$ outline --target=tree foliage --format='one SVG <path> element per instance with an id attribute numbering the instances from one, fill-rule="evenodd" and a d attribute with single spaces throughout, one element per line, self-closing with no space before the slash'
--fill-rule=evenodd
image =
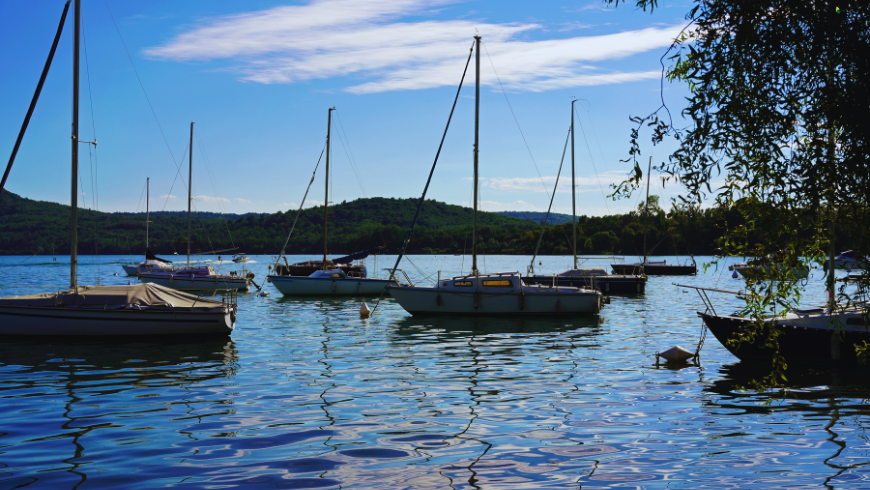
<path id="1" fill-rule="evenodd" d="M 616 192 L 629 193 L 641 183 L 642 171 L 636 160 L 641 153 L 640 134 L 648 127 L 653 145 L 672 138 L 679 146 L 657 169 L 685 186 L 684 202 L 699 203 L 711 194 L 722 213 L 738 211 L 740 220 L 728 222 L 718 245 L 723 255 L 764 256 L 777 250 L 789 250 L 779 258 L 789 264 L 810 256 L 819 262 L 846 243 L 863 255 L 870 252 L 870 124 L 870 4 L 865 0 L 826 1 L 812 0 L 696 0 L 687 15 L 688 25 L 665 56 L 669 64 L 664 74 L 668 80 L 687 84 L 691 92 L 681 113 L 689 126 L 679 128 L 665 105 L 651 115 L 632 119 L 638 124 L 631 136 L 630 160 L 635 160 L 635 172 Z M 794 308 L 800 297 L 800 288 L 793 282 L 770 277 L 748 283 L 756 294 L 744 312 L 757 317 L 771 310 L 781 312 Z M 658 6 L 657 0 L 637 0 L 636 6 L 652 10 Z"/>

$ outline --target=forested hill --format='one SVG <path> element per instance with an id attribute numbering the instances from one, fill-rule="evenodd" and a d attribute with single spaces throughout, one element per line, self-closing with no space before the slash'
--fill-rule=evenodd
<path id="1" fill-rule="evenodd" d="M 501 215 L 523 219 L 531 220 L 539 224 L 547 217 L 547 212 L 521 211 L 498 211 L 497 213 Z M 559 213 L 554 213 L 550 212 L 547 223 L 550 225 L 556 225 L 571 222 L 571 215 Z"/>
<path id="2" fill-rule="evenodd" d="M 417 199 L 369 198 L 332 205 L 329 209 L 329 253 L 344 254 L 384 245 L 384 253 L 398 253 L 416 209 Z M 69 207 L 61 204 L 30 200 L 5 191 L 0 196 L 0 255 L 69 254 Z M 193 221 L 192 248 L 194 252 L 234 248 L 249 254 L 277 254 L 296 216 L 296 210 L 271 214 L 223 215 L 210 213 Z M 81 209 L 79 213 L 79 252 L 83 254 L 142 254 L 145 246 L 144 213 L 104 213 Z M 666 215 L 661 211 L 650 216 L 648 239 L 651 246 L 660 242 L 655 254 L 711 254 L 715 252 L 715 240 L 722 233 L 711 211 L 707 210 Z M 472 209 L 429 200 L 424 204 L 420 219 L 408 249 L 411 254 L 444 253 L 462 253 L 471 249 Z M 578 216 L 578 254 L 621 253 L 634 255 L 641 253 L 643 240 L 643 216 L 634 213 L 601 217 Z M 532 254 L 538 241 L 540 224 L 532 220 L 484 212 L 479 215 L 479 252 L 491 254 Z M 185 253 L 186 249 L 187 214 L 170 212 L 151 216 L 150 247 L 157 254 Z M 303 210 L 287 248 L 288 254 L 315 254 L 322 251 L 323 206 Z M 571 254 L 571 226 L 570 222 L 548 227 L 541 242 L 540 254 Z"/>

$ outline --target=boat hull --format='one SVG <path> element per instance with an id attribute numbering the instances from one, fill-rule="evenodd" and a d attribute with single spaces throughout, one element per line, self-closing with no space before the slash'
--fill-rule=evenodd
<path id="1" fill-rule="evenodd" d="M 601 293 L 591 291 L 579 294 L 575 291 L 561 291 L 557 288 L 534 288 L 542 290 L 537 292 L 528 292 L 523 294 L 498 292 L 458 292 L 435 288 L 389 287 L 387 290 L 405 310 L 412 314 L 436 315 L 441 314 L 481 315 L 544 316 L 599 313 L 601 303 Z"/>
<path id="2" fill-rule="evenodd" d="M 780 353 L 788 362 L 836 362 L 857 363 L 856 347 L 866 341 L 870 344 L 870 329 L 864 326 L 857 327 L 847 324 L 845 329 L 839 332 L 833 327 L 819 326 L 810 322 L 805 325 L 776 323 L 775 327 L 784 333 L 778 337 Z M 737 346 L 729 345 L 728 341 L 736 336 L 752 320 L 731 316 L 719 316 L 699 313 L 708 329 L 727 350 L 740 360 L 753 361 L 771 361 L 774 350 L 763 345 L 763 340 L 752 343 L 744 342 Z"/>
<path id="3" fill-rule="evenodd" d="M 214 311 L 181 311 L 163 308 L 157 309 L 108 309 L 65 307 L 34 307 L 0 306 L 0 335 L 35 336 L 69 336 L 102 337 L 119 336 L 128 337 L 139 336 L 158 337 L 185 335 L 229 335 L 234 328 L 235 312 L 234 306 Z"/>
<path id="4" fill-rule="evenodd" d="M 602 275 L 598 276 L 554 276 L 531 276 L 523 277 L 522 280 L 525 284 L 532 285 L 551 285 L 589 289 L 593 288 L 605 294 L 635 294 L 644 293 L 647 280 L 645 276 L 625 275 Z"/>
<path id="5" fill-rule="evenodd" d="M 646 264 L 647 265 L 635 264 L 611 264 L 613 273 L 619 275 L 636 275 L 643 274 L 648 276 L 653 275 L 672 276 L 697 275 L 697 268 L 694 264 L 690 265 Z"/>
<path id="6" fill-rule="evenodd" d="M 151 283 L 177 290 L 188 291 L 227 291 L 231 290 L 246 291 L 250 288 L 250 280 L 243 276 L 233 277 L 219 276 L 221 277 L 202 277 L 194 275 L 180 275 L 140 273 L 138 276 L 140 281 L 144 283 Z"/>
<path id="7" fill-rule="evenodd" d="M 268 279 L 283 295 L 290 296 L 374 296 L 382 294 L 388 285 L 397 285 L 396 280 L 349 277 L 345 278 L 285 276 L 269 275 Z"/>

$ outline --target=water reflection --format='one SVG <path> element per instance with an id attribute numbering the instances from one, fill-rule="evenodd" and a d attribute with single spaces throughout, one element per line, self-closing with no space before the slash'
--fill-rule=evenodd
<path id="1" fill-rule="evenodd" d="M 137 426 L 136 421 L 154 411 L 166 410 L 153 403 L 135 403 L 126 393 L 139 393 L 132 398 L 162 399 L 162 404 L 192 404 L 190 399 L 166 399 L 167 390 L 188 390 L 194 385 L 234 376 L 238 368 L 238 354 L 233 341 L 222 338 L 177 343 L 143 342 L 68 341 L 58 344 L 27 340 L 6 340 L 0 344 L 0 372 L 3 376 L 0 385 L 0 416 L 6 428 L 0 438 L 3 446 L 14 446 L 17 450 L 6 455 L 7 472 L 0 480 L 11 488 L 23 488 L 37 483 L 58 488 L 77 488 L 88 480 L 88 468 L 93 464 L 92 452 L 105 449 L 102 433 L 152 428 Z M 67 466 L 41 476 L 24 469 L 44 458 L 48 467 L 56 467 L 48 461 L 57 461 Z M 114 441 L 117 445 L 139 444 L 147 441 L 147 436 L 130 436 Z M 22 404 L 16 401 L 28 396 L 39 397 L 41 404 Z"/>

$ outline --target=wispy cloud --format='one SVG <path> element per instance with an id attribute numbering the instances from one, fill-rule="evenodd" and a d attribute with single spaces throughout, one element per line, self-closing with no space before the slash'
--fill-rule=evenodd
<path id="1" fill-rule="evenodd" d="M 344 88 L 347 92 L 362 93 L 422 89 L 455 84 L 476 30 L 483 36 L 487 50 L 506 89 L 539 91 L 568 87 L 619 83 L 659 77 L 660 71 L 613 72 L 589 64 L 621 58 L 670 45 L 680 26 L 636 30 L 606 35 L 532 41 L 518 40 L 519 34 L 543 29 L 543 25 L 528 23 L 490 23 L 465 20 L 426 20 L 405 23 L 400 20 L 411 15 L 426 15 L 431 7 L 452 2 L 445 0 L 314 0 L 305 5 L 285 6 L 209 20 L 162 45 L 146 49 L 145 54 L 155 58 L 176 61 L 230 60 L 243 80 L 261 83 L 287 83 L 352 75 L 369 81 Z M 495 76 L 484 76 L 481 83 L 496 84 Z"/>
<path id="2" fill-rule="evenodd" d="M 231 201 L 226 198 L 209 196 L 203 195 L 197 195 L 199 196 L 194 196 L 194 200 L 206 203 L 228 203 Z"/>
<path id="3" fill-rule="evenodd" d="M 551 192 L 556 181 L 556 176 L 543 176 L 542 178 L 532 177 L 507 177 L 481 178 L 482 186 L 497 190 L 544 193 Z M 609 190 L 611 184 L 623 181 L 626 175 L 625 171 L 611 171 L 591 176 L 576 177 L 575 181 L 578 192 L 593 192 L 600 189 Z M 557 193 L 570 193 L 570 175 L 560 177 Z"/>
<path id="4" fill-rule="evenodd" d="M 236 197 L 233 201 L 237 203 L 247 204 L 251 204 L 252 201 Z"/>
<path id="5" fill-rule="evenodd" d="M 163 196 L 159 196 L 163 199 L 175 199 L 178 197 L 174 195 L 161 195 Z"/>

